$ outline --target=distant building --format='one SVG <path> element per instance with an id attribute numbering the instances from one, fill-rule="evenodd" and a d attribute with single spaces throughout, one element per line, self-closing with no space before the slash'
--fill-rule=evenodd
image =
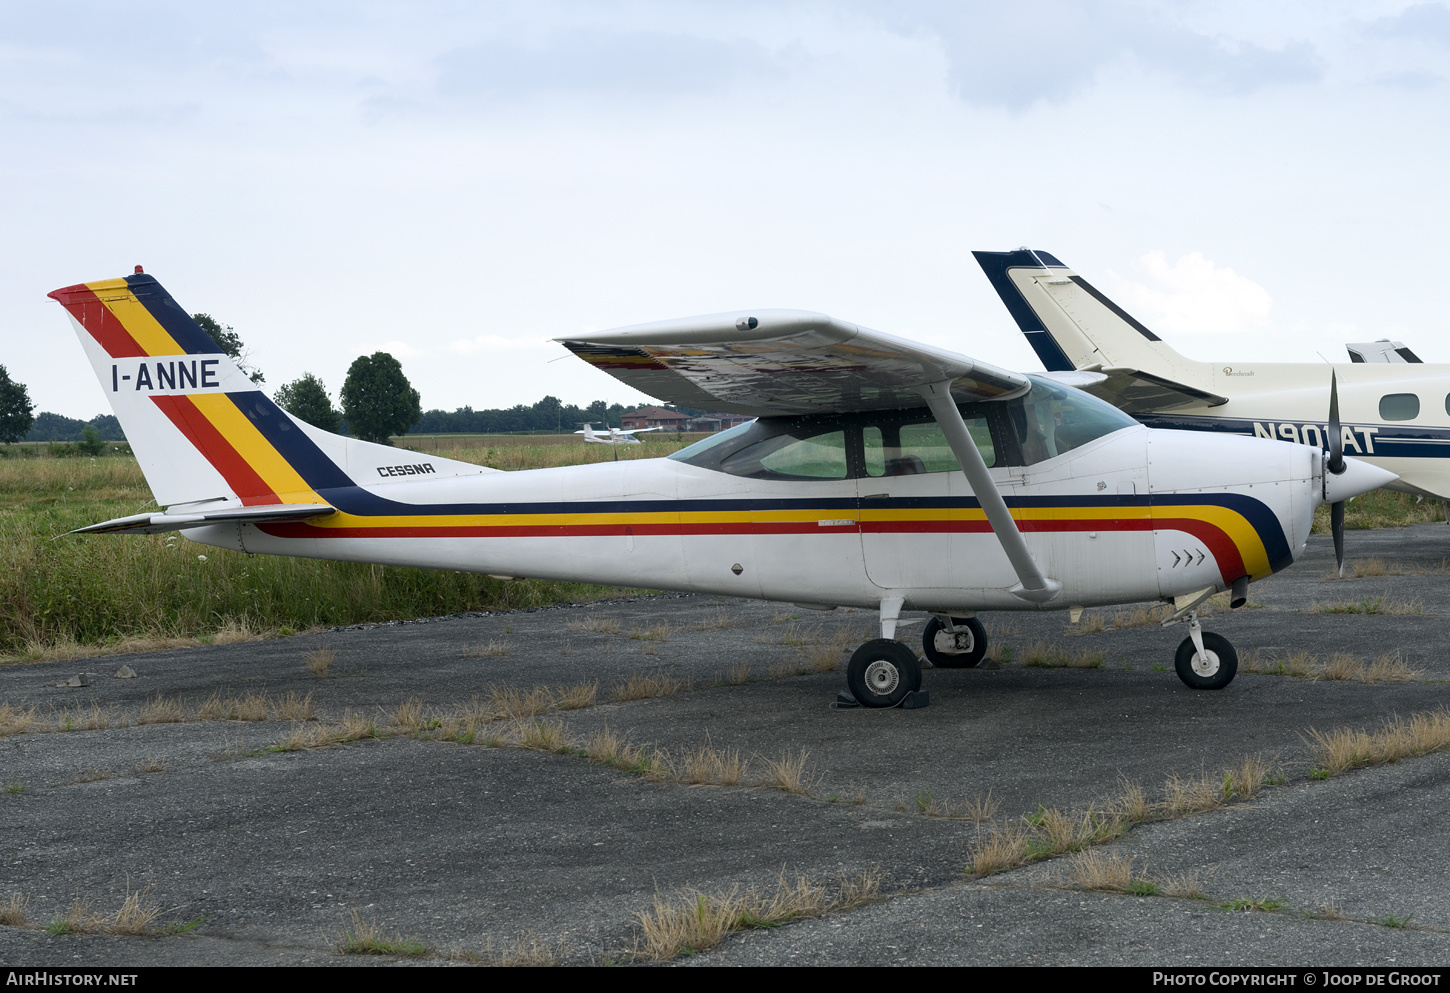
<path id="1" fill-rule="evenodd" d="M 656 427 L 666 431 L 696 433 L 711 433 L 749 421 L 751 417 L 737 414 L 707 413 L 694 416 L 656 406 L 650 406 L 626 413 L 622 416 L 621 429 L 632 429 Z"/>

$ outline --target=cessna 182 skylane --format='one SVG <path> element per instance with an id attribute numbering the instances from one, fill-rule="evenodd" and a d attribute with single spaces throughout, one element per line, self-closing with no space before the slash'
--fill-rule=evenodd
<path id="1" fill-rule="evenodd" d="M 1150 427 L 1219 432 L 1277 439 L 1320 448 L 1328 445 L 1323 389 L 1333 374 L 1345 417 L 1338 441 L 1355 456 L 1399 475 L 1387 488 L 1450 500 L 1450 365 L 1423 363 L 1399 342 L 1350 343 L 1351 363 L 1204 362 L 1187 359 L 1050 253 L 1022 248 L 1012 252 L 973 252 L 1016 323 L 1048 371 L 1083 371 L 1073 384 L 1119 407 Z"/>
<path id="2" fill-rule="evenodd" d="M 660 400 L 759 417 L 661 459 L 506 472 L 331 435 L 284 413 L 221 351 L 152 276 L 137 275 L 67 287 L 49 294 L 65 307 L 162 510 L 83 527 L 80 532 L 181 532 L 197 542 L 244 551 L 688 591 L 879 611 L 881 637 L 861 645 L 848 664 L 848 686 L 858 702 L 874 708 L 921 701 L 917 653 L 892 639 L 902 609 L 928 610 L 924 652 L 936 666 L 976 666 L 987 652 L 978 610 L 1065 609 L 1156 600 L 1171 601 L 1190 630 L 1177 652 L 1177 672 L 1188 686 L 1219 689 L 1236 674 L 1236 654 L 1226 638 L 1202 631 L 1194 607 L 1226 588 L 1240 604 L 1250 583 L 1287 566 L 1304 547 L 1315 506 L 1383 485 L 1392 474 L 1360 462 L 1269 441 L 1146 429 L 1112 406 L 1043 376 L 1027 376 L 809 312 L 775 310 L 668 321 L 562 340 L 576 355 Z"/>

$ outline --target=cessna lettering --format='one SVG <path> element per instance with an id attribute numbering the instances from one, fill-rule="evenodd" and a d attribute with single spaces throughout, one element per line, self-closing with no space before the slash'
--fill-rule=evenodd
<path id="1" fill-rule="evenodd" d="M 427 464 L 413 464 L 411 465 L 389 466 L 376 467 L 378 474 L 385 477 L 394 476 L 406 476 L 436 473 L 434 466 Z"/>

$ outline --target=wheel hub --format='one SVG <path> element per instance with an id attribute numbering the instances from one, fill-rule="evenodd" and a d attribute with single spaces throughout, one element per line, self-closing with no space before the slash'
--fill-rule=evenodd
<path id="1" fill-rule="evenodd" d="M 879 696 L 889 695 L 896 688 L 900 681 L 900 674 L 896 666 L 886 660 L 876 660 L 867 666 L 865 672 L 865 682 L 868 688 L 875 694 Z"/>
<path id="2" fill-rule="evenodd" d="M 949 631 L 944 628 L 937 631 L 932 642 L 936 650 L 945 654 L 965 654 L 971 652 L 974 648 L 974 637 L 970 630 Z"/>
<path id="3" fill-rule="evenodd" d="M 1201 677 L 1211 677 L 1219 671 L 1220 663 L 1218 654 L 1211 650 L 1205 649 L 1202 654 L 1195 653 L 1191 665 L 1194 672 Z"/>

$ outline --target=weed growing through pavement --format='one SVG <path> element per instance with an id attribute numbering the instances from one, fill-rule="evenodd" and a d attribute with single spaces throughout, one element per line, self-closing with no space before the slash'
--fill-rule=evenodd
<path id="1" fill-rule="evenodd" d="M 843 875 L 834 886 L 817 885 L 804 875 L 789 876 L 783 871 L 772 892 L 762 893 L 754 888 L 709 894 L 699 890 L 687 890 L 671 896 L 656 895 L 652 908 L 639 914 L 641 935 L 633 951 L 634 958 L 660 962 L 684 954 L 696 953 L 716 946 L 729 934 L 748 929 L 773 927 L 791 921 L 856 907 L 879 897 L 881 873 L 875 870 L 851 877 Z"/>
<path id="2" fill-rule="evenodd" d="M 1422 615 L 1426 613 L 1423 604 L 1417 600 L 1395 600 L 1385 597 L 1367 597 L 1355 602 L 1317 603 L 1307 608 L 1308 612 L 1321 613 L 1402 615 Z"/>
<path id="3" fill-rule="evenodd" d="M 619 634 L 622 629 L 620 621 L 616 619 L 606 618 L 591 614 L 586 616 L 582 621 L 569 622 L 566 626 L 569 631 L 609 634 Z"/>
<path id="4" fill-rule="evenodd" d="M 624 682 L 615 684 L 610 690 L 610 702 L 625 702 L 634 700 L 672 696 L 676 693 L 693 689 L 693 684 L 688 680 L 677 679 L 663 673 L 647 674 L 637 673 L 632 675 Z"/>
<path id="5" fill-rule="evenodd" d="M 1354 768 L 1389 763 L 1450 748 L 1450 711 L 1443 709 L 1417 714 L 1408 719 L 1396 718 L 1377 731 L 1367 732 L 1344 728 L 1326 732 L 1311 729 L 1309 735 L 1314 744 L 1316 767 L 1313 774 L 1314 778 L 1326 778 Z"/>
<path id="6" fill-rule="evenodd" d="M 16 780 L 8 783 L 5 788 L 5 792 L 9 794 L 21 794 L 26 792 L 27 788 L 23 782 Z"/>
<path id="7" fill-rule="evenodd" d="M 1079 668 L 1103 669 L 1107 653 L 1100 651 L 1088 651 L 1074 652 L 1048 641 L 1036 641 L 1023 650 L 1021 664 L 1028 667 Z"/>
<path id="8" fill-rule="evenodd" d="M 365 920 L 357 911 L 352 911 L 352 927 L 345 931 L 337 946 L 343 954 L 382 955 L 418 958 L 428 953 L 428 946 L 422 943 L 409 940 L 397 935 L 389 936 L 373 922 Z"/>
<path id="9" fill-rule="evenodd" d="M 335 649 L 328 647 L 321 647 L 305 654 L 304 659 L 307 669 L 315 676 L 319 678 L 328 678 L 331 674 L 331 669 L 337 658 L 337 653 Z"/>
<path id="10" fill-rule="evenodd" d="M 509 654 L 509 649 L 506 642 L 496 639 L 469 651 L 460 653 L 460 657 L 502 657 Z"/>
<path id="11" fill-rule="evenodd" d="M 664 621 L 648 628 L 640 629 L 634 629 L 629 632 L 629 637 L 634 640 L 658 643 L 668 640 L 673 632 L 671 626 Z"/>
<path id="12" fill-rule="evenodd" d="M 1260 651 L 1246 652 L 1239 660 L 1239 672 L 1285 676 L 1313 680 L 1328 680 L 1370 682 L 1393 681 L 1412 681 L 1424 677 L 1424 670 L 1410 666 L 1398 653 L 1388 653 L 1370 661 L 1345 653 L 1336 653 L 1325 660 L 1301 650 L 1276 658 L 1268 658 Z"/>

